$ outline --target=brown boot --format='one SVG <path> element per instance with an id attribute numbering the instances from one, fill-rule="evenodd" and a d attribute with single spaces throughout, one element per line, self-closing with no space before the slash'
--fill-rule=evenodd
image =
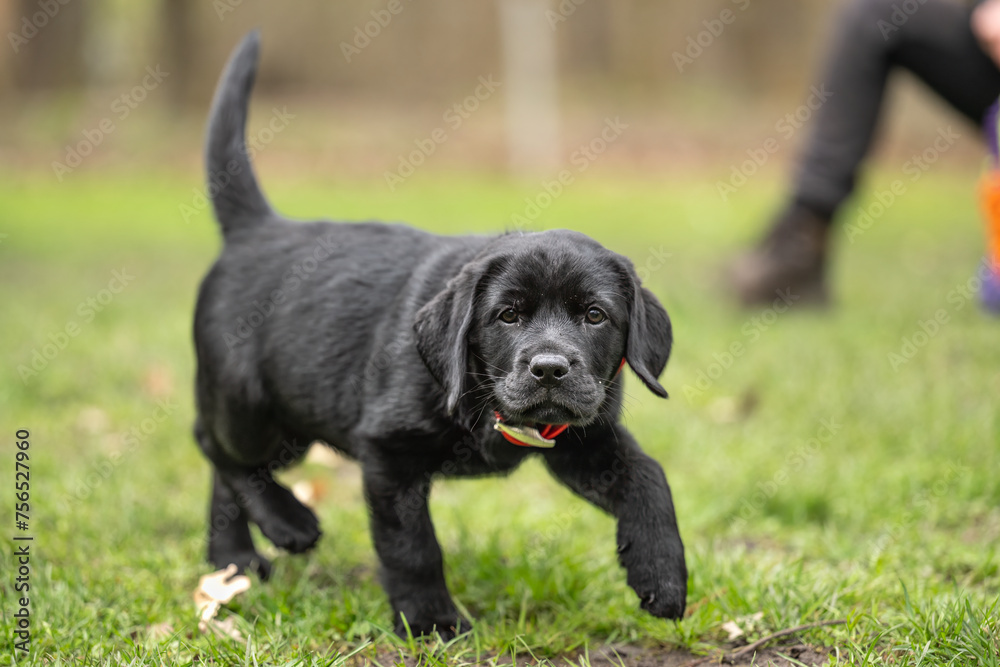
<path id="1" fill-rule="evenodd" d="M 743 305 L 749 306 L 770 303 L 789 291 L 799 303 L 826 304 L 827 298 L 824 273 L 829 222 L 804 207 L 792 204 L 777 220 L 767 235 L 755 249 L 738 258 L 729 269 L 730 284 Z"/>

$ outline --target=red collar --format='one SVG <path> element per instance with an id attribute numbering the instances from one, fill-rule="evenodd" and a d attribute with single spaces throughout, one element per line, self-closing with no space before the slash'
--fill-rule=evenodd
<path id="1" fill-rule="evenodd" d="M 495 411 L 496 422 L 494 426 L 508 442 L 518 446 L 548 448 L 554 447 L 554 439 L 568 428 L 570 424 L 546 424 L 539 430 L 528 428 L 517 428 L 504 425 L 502 416 L 499 412 Z M 626 359 L 623 358 L 614 377 L 617 377 L 626 363 Z M 540 439 L 535 437 L 540 435 Z"/>

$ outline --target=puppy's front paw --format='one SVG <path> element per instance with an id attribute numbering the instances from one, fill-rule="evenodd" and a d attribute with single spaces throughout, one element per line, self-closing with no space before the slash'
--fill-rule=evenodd
<path id="1" fill-rule="evenodd" d="M 656 617 L 672 620 L 679 620 L 683 618 L 686 605 L 686 587 L 667 582 L 661 582 L 658 587 L 650 589 L 636 590 L 641 600 L 640 607 Z"/>
<path id="2" fill-rule="evenodd" d="M 686 604 L 687 582 L 687 572 L 683 557 L 683 551 L 671 558 L 642 554 L 640 549 L 629 550 L 621 557 L 622 563 L 627 569 L 627 581 L 640 598 L 640 607 L 658 618 L 676 620 L 683 618 Z"/>
<path id="3" fill-rule="evenodd" d="M 396 634 L 403 638 L 407 638 L 407 626 L 414 637 L 432 634 L 436 631 L 443 640 L 447 641 L 470 629 L 470 625 L 460 615 L 448 596 L 429 595 L 426 599 L 418 600 L 414 599 L 401 604 L 395 615 L 395 622 L 394 627 Z M 406 622 L 402 621 L 404 614 Z"/>
<path id="4" fill-rule="evenodd" d="M 446 616 L 439 618 L 417 618 L 413 620 L 407 619 L 407 624 L 404 624 L 402 618 L 397 616 L 394 628 L 396 634 L 403 638 L 407 637 L 407 626 L 414 637 L 427 636 L 437 632 L 443 641 L 448 641 L 469 630 L 468 624 L 464 622 L 462 618 L 456 614 L 454 617 Z"/>

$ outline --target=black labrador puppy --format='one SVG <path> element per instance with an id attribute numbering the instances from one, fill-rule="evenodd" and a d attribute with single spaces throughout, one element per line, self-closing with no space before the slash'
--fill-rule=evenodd
<path id="1" fill-rule="evenodd" d="M 435 631 L 450 637 L 463 623 L 446 586 L 442 558 L 427 506 L 430 481 L 437 476 L 472 476 L 513 471 L 527 456 L 541 455 L 550 472 L 569 488 L 618 518 L 618 555 L 643 608 L 661 618 L 680 619 L 685 607 L 687 572 L 669 487 L 660 465 L 644 453 L 618 420 L 622 405 L 621 368 L 626 362 L 653 393 L 667 396 L 657 379 L 668 359 L 672 341 L 669 317 L 652 293 L 643 288 L 631 263 L 582 234 L 562 230 L 486 237 L 441 237 L 400 225 L 291 222 L 273 211 L 256 183 L 245 145 L 245 121 L 259 50 L 259 36 L 252 32 L 236 50 L 220 80 L 212 108 L 206 145 L 210 192 L 225 248 L 201 285 L 195 316 L 197 418 L 194 437 L 214 467 L 208 557 L 220 569 L 232 563 L 266 577 L 271 565 L 254 548 L 248 524 L 252 522 L 278 547 L 297 554 L 311 549 L 321 535 L 316 516 L 272 477 L 275 470 L 301 458 L 310 442 L 321 441 L 359 462 L 383 584 L 394 610 L 396 632 L 404 633 L 403 616 L 415 635 Z"/>

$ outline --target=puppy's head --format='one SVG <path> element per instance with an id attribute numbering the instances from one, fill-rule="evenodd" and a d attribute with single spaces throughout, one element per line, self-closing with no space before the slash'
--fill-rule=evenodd
<path id="1" fill-rule="evenodd" d="M 642 287 L 631 263 L 582 234 L 562 230 L 501 237 L 462 270 L 441 293 L 419 311 L 415 324 L 417 347 L 427 367 L 444 388 L 448 413 L 474 420 L 484 413 L 498 412 L 511 425 L 571 424 L 585 425 L 597 420 L 623 360 L 659 397 L 668 395 L 657 379 L 667 363 L 672 341 L 671 324 L 666 312 L 653 295 Z"/>

